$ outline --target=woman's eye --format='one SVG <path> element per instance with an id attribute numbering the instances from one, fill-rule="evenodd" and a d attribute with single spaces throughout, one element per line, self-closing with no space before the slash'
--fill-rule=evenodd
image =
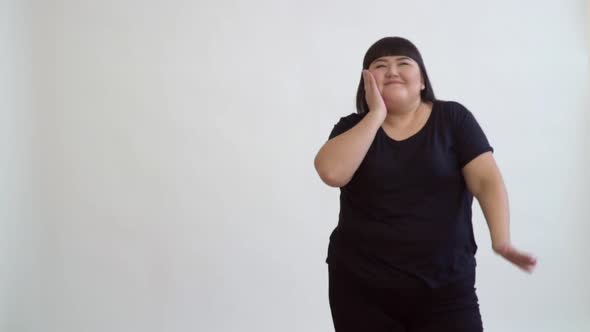
<path id="1" fill-rule="evenodd" d="M 380 65 L 376 66 L 376 68 L 381 68 L 386 66 L 384 65 Z"/>
<path id="2" fill-rule="evenodd" d="M 409 65 L 409 63 L 405 62 L 404 63 L 400 63 L 400 65 Z"/>

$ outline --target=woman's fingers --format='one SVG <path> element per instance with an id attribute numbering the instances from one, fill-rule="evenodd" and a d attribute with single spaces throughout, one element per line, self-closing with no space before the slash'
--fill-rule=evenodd
<path id="1" fill-rule="evenodd" d="M 372 88 L 371 81 L 372 76 L 368 70 L 363 70 L 362 74 L 363 76 L 364 85 L 365 91 L 367 95 L 370 93 Z"/>
<path id="2" fill-rule="evenodd" d="M 364 70 L 365 80 L 365 90 L 370 92 L 372 96 L 376 91 L 377 93 L 378 89 L 375 79 L 369 70 Z"/>
<path id="3" fill-rule="evenodd" d="M 374 110 L 379 109 L 385 111 L 385 104 L 377 86 L 376 81 L 370 71 L 364 69 L 362 73 L 364 82 L 365 92 L 365 97 L 368 107 L 369 105 L 369 110 Z"/>

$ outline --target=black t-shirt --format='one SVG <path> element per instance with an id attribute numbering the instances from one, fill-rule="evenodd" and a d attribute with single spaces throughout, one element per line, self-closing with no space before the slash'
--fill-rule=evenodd
<path id="1" fill-rule="evenodd" d="M 430 115 L 425 125 L 419 132 L 405 140 L 398 141 L 389 137 L 382 128 L 379 129 L 364 159 L 348 184 L 340 188 L 340 209 L 338 225 L 331 234 L 326 263 L 342 265 L 371 284 L 380 287 L 393 286 L 400 277 L 409 275 L 420 278 L 429 286 L 435 288 L 475 272 L 475 254 L 477 249 L 472 228 L 472 208 L 473 195 L 468 191 L 461 169 L 470 161 L 482 153 L 493 150 L 484 133 L 471 112 L 459 103 L 450 101 L 435 101 Z M 330 139 L 354 127 L 364 116 L 353 113 L 340 119 L 329 136 Z"/>

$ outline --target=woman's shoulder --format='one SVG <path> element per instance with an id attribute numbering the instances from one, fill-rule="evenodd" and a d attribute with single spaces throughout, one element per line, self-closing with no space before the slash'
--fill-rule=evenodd
<path id="1" fill-rule="evenodd" d="M 338 123 L 343 124 L 355 124 L 362 120 L 366 114 L 360 114 L 356 112 L 354 112 L 347 115 L 341 116 L 338 121 Z"/>
<path id="2" fill-rule="evenodd" d="M 471 111 L 462 103 L 457 101 L 449 100 L 436 100 L 434 104 L 438 103 L 440 109 L 439 116 L 445 119 L 454 123 L 460 122 L 464 121 L 466 117 L 471 117 L 472 115 Z"/>
<path id="3" fill-rule="evenodd" d="M 364 115 L 358 114 L 356 113 L 352 113 L 345 116 L 340 117 L 339 121 L 335 124 L 329 136 L 330 139 L 350 129 L 360 122 Z"/>
<path id="4" fill-rule="evenodd" d="M 451 100 L 436 100 L 435 103 L 438 103 L 444 111 L 458 113 L 469 112 L 469 111 L 466 106 L 465 106 L 461 103 L 457 101 Z"/>
<path id="5" fill-rule="evenodd" d="M 357 112 L 352 112 L 352 113 L 342 116 L 341 119 L 345 119 L 352 120 L 359 119 L 363 118 L 366 114 L 367 113 L 361 114 L 360 114 Z"/>

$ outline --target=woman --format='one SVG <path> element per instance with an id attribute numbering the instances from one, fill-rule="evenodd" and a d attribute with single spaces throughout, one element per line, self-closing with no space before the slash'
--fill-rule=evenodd
<path id="1" fill-rule="evenodd" d="M 364 57 L 362 74 L 357 93 L 357 112 L 341 118 L 316 156 L 314 164 L 319 176 L 327 185 L 340 188 L 340 211 L 338 225 L 331 234 L 327 260 L 329 267 L 329 301 L 336 331 L 483 331 L 475 285 L 475 255 L 477 248 L 472 231 L 471 210 L 473 195 L 477 198 L 487 221 L 494 251 L 523 270 L 531 273 L 536 264 L 535 258 L 514 248 L 510 242 L 508 200 L 502 178 L 493 157 L 493 149 L 472 113 L 458 102 L 436 100 L 420 53 L 410 41 L 399 37 L 387 37 L 378 41 L 370 47 Z"/>

